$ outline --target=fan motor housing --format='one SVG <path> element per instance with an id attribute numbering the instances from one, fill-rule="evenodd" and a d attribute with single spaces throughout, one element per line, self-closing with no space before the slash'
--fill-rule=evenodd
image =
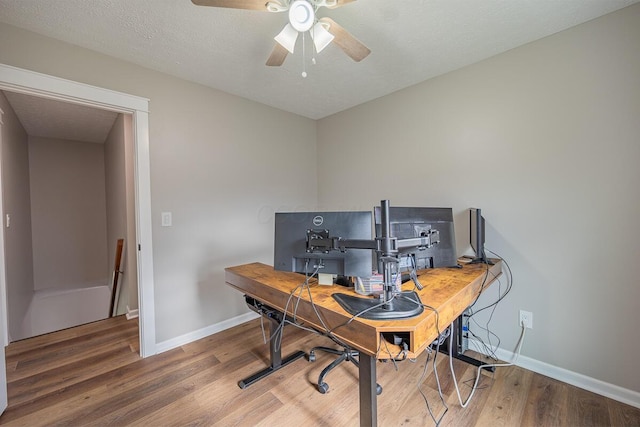
<path id="1" fill-rule="evenodd" d="M 314 23 L 315 19 L 315 13 L 314 8 L 310 2 L 306 0 L 294 0 L 291 4 L 289 10 L 289 19 L 291 26 L 299 32 L 305 32 L 310 30 Z"/>

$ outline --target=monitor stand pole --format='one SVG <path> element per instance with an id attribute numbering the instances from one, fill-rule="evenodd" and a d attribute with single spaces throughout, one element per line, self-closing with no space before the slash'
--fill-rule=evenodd
<path id="1" fill-rule="evenodd" d="M 244 389 L 263 378 L 271 374 L 306 355 L 305 351 L 297 351 L 288 356 L 283 359 L 281 353 L 281 341 L 283 328 L 282 321 L 284 315 L 276 310 L 257 301 L 252 298 L 245 295 L 245 299 L 249 307 L 269 320 L 269 325 L 270 335 L 269 339 L 270 357 L 270 366 L 238 382 L 238 386 L 242 389 Z"/>

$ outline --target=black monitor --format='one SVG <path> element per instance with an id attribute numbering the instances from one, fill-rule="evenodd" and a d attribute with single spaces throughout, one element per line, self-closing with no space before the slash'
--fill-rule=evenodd
<path id="1" fill-rule="evenodd" d="M 388 277 L 390 273 L 386 256 L 389 252 L 388 221 L 385 221 L 384 234 L 381 239 L 372 239 L 372 212 L 291 212 L 275 214 L 275 235 L 274 266 L 276 270 L 296 272 L 309 275 L 318 273 L 319 282 L 326 278 L 320 278 L 321 272 L 326 275 L 370 277 L 373 271 L 373 253 L 377 253 L 379 257 L 385 259 L 383 263 L 385 280 L 383 298 L 374 298 L 341 293 L 335 293 L 331 296 L 348 312 L 355 316 L 377 320 L 412 317 L 424 311 L 419 296 L 413 291 L 397 292 Z M 384 220 L 388 219 L 388 201 L 384 200 L 380 202 L 384 209 Z M 422 244 L 429 239 L 420 238 L 413 242 L 403 242 L 407 244 Z"/>
<path id="2" fill-rule="evenodd" d="M 423 269 L 441 267 L 458 267 L 457 258 L 452 208 L 430 207 L 397 207 L 391 206 L 389 210 L 390 236 L 399 239 L 407 239 L 418 238 L 430 234 L 435 244 L 428 248 L 423 247 L 413 248 L 407 251 L 400 251 L 400 270 Z M 380 207 L 376 206 L 374 210 L 377 237 L 381 236 L 381 214 Z"/>
<path id="3" fill-rule="evenodd" d="M 472 259 L 471 263 L 482 263 L 493 264 L 487 259 L 484 247 L 485 243 L 485 220 L 479 208 L 470 208 L 469 212 L 470 228 L 470 244 L 476 255 Z"/>
<path id="4" fill-rule="evenodd" d="M 371 249 L 332 249 L 328 247 L 322 250 L 322 246 L 336 242 L 335 237 L 344 240 L 372 240 L 372 214 L 368 211 L 348 211 L 344 212 L 288 212 L 275 214 L 274 270 L 290 271 L 309 275 L 315 272 L 340 276 L 352 276 L 367 277 L 371 276 L 373 269 L 373 259 Z M 321 248 L 308 251 L 307 240 L 318 242 L 316 246 Z"/>

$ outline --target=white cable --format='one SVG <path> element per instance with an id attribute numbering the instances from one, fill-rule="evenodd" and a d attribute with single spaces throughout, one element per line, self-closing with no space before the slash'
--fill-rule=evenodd
<path id="1" fill-rule="evenodd" d="M 522 346 L 524 341 L 525 331 L 526 329 L 523 323 L 521 325 L 522 331 L 518 343 L 516 352 L 512 362 L 499 364 L 485 364 L 478 366 L 475 380 L 471 391 L 466 401 L 462 403 L 462 399 L 453 367 L 452 344 L 453 339 L 449 339 L 449 364 L 454 384 L 459 402 L 462 408 L 466 408 L 473 396 L 480 378 L 481 376 L 481 370 L 485 368 L 496 367 L 506 367 L 515 365 L 517 360 L 520 355 Z M 453 323 L 450 327 L 453 328 Z"/>

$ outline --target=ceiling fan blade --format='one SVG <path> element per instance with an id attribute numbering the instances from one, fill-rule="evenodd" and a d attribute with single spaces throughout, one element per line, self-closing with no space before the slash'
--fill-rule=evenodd
<path id="1" fill-rule="evenodd" d="M 267 0 L 191 0 L 193 4 L 200 6 L 220 7 L 225 8 L 243 9 L 252 10 L 256 10 L 267 11 Z"/>
<path id="2" fill-rule="evenodd" d="M 276 43 L 273 50 L 266 63 L 267 66 L 281 66 L 285 60 L 288 54 L 288 50 L 278 43 Z"/>
<path id="3" fill-rule="evenodd" d="M 332 18 L 324 17 L 318 21 L 328 25 L 327 30 L 335 37 L 333 41 L 335 43 L 350 57 L 355 61 L 359 62 L 368 56 L 372 52 L 363 43 L 358 40 L 341 26 L 331 19 Z"/>

